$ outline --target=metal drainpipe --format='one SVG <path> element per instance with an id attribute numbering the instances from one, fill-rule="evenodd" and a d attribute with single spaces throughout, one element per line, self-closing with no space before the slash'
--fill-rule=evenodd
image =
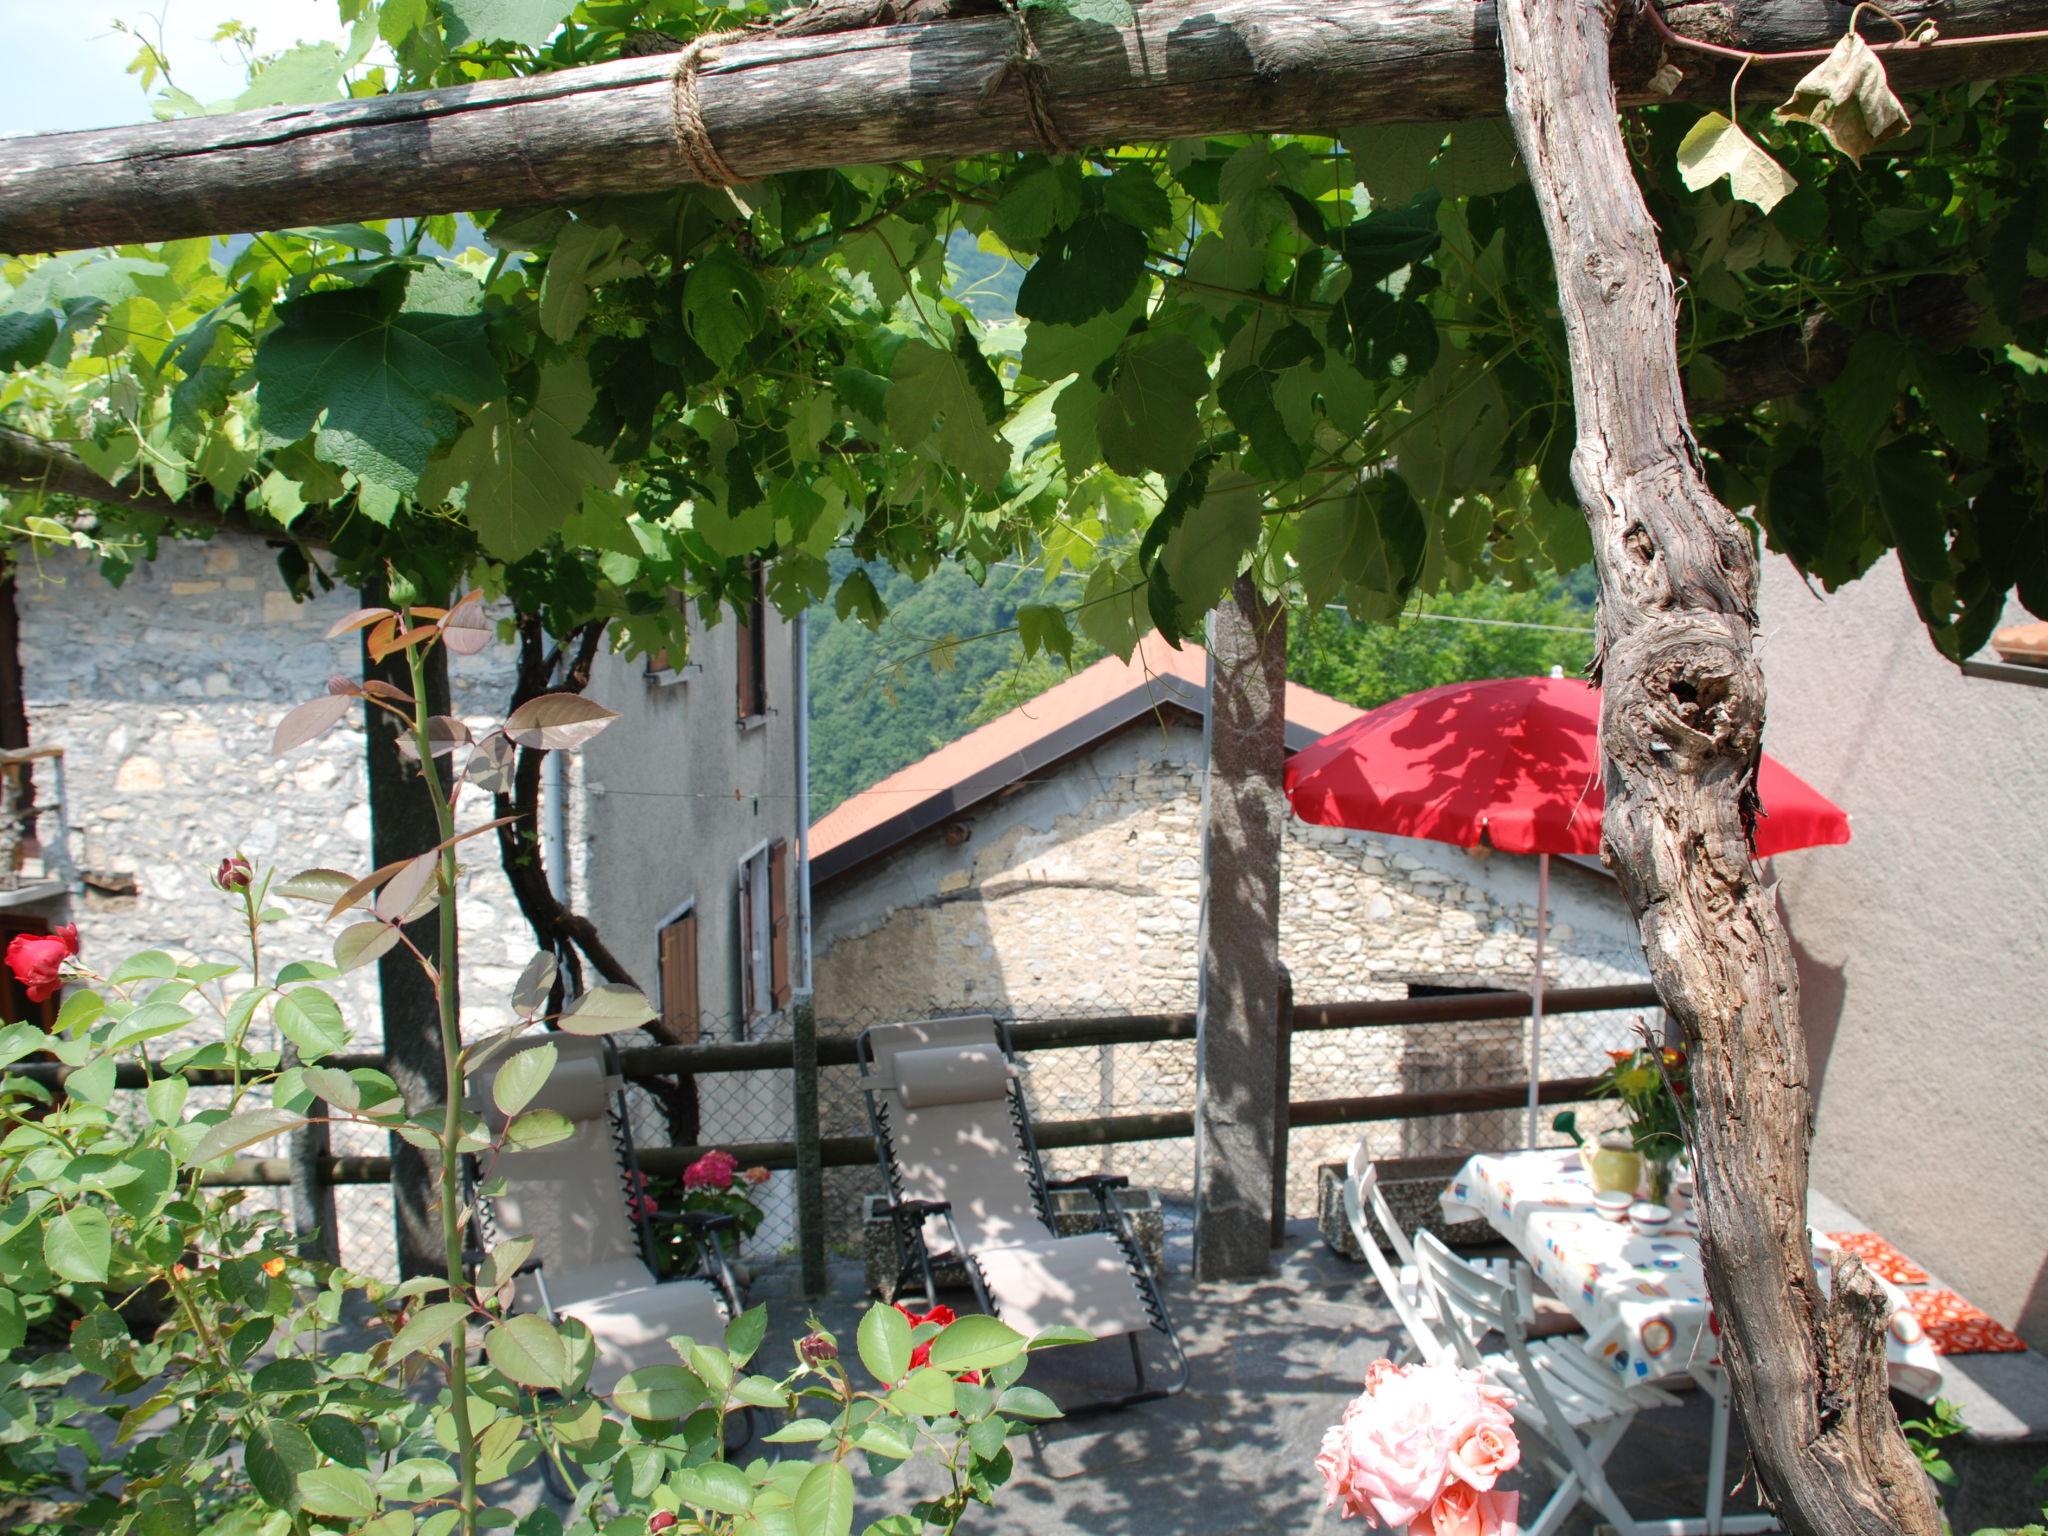
<path id="1" fill-rule="evenodd" d="M 570 871 L 568 863 L 567 800 L 563 758 L 559 751 L 550 751 L 543 756 L 541 782 L 542 857 L 549 890 L 557 901 L 566 906 L 570 903 Z"/>
<path id="2" fill-rule="evenodd" d="M 808 689 L 807 614 L 801 611 L 791 623 L 794 682 L 794 745 L 797 778 L 796 819 L 796 884 L 802 990 L 809 991 L 813 983 L 810 878 L 808 829 L 810 813 L 808 746 Z"/>

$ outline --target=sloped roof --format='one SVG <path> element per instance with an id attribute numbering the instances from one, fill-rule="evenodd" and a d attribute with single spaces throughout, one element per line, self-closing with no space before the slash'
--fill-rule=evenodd
<path id="1" fill-rule="evenodd" d="M 1177 651 L 1154 634 L 1146 636 L 1129 662 L 1108 657 L 841 803 L 810 828 L 810 868 L 814 887 L 886 852 L 919 833 L 1162 708 L 1177 708 L 1200 717 L 1207 708 L 1207 659 L 1202 647 L 1187 642 Z M 1360 713 L 1355 707 L 1290 682 L 1286 689 L 1286 747 L 1291 753 L 1349 722 Z"/>

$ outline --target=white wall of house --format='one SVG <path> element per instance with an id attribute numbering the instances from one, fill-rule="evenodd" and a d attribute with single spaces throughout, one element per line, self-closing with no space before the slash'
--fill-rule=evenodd
<path id="1" fill-rule="evenodd" d="M 1892 560 L 1825 600 L 1810 592 L 1784 560 L 1766 557 L 1763 658 L 1770 690 L 1765 746 L 1851 812 L 1851 844 L 1787 855 L 1775 862 L 1796 945 L 1818 1107 L 1813 1182 L 2039 1347 L 2048 1347 L 2048 1202 L 2039 1194 L 2048 1152 L 2048 1051 L 2043 1048 L 2044 998 L 2048 998 L 2048 820 L 2041 798 L 2048 755 L 2048 690 L 1964 677 L 1933 650 Z"/>
<path id="2" fill-rule="evenodd" d="M 739 630 L 729 616 L 707 629 L 693 625 L 690 665 L 672 679 L 649 673 L 644 660 L 607 656 L 596 669 L 588 693 L 623 716 L 583 750 L 579 773 L 581 859 L 588 878 L 575 900 L 652 999 L 658 991 L 658 933 L 680 909 L 693 904 L 699 920 L 699 989 L 705 1039 L 740 1038 L 743 1030 L 739 885 L 741 861 L 779 838 L 790 850 L 790 903 L 796 906 L 799 766 L 796 752 L 795 627 L 767 608 L 766 714 L 743 723 L 738 716 L 735 654 Z"/>

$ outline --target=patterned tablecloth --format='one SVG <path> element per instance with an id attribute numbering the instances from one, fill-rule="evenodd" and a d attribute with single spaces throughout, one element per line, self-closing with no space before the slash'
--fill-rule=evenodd
<path id="1" fill-rule="evenodd" d="M 1655 1238 L 1601 1218 L 1593 1206 L 1591 1182 L 1573 1149 L 1473 1156 L 1456 1175 L 1440 1200 L 1447 1220 L 1484 1218 L 1524 1255 L 1537 1275 L 1586 1327 L 1587 1349 L 1631 1383 L 1688 1374 L 1719 1365 L 1718 1328 L 1708 1296 L 1696 1231 L 1687 1215 Z M 1940 1388 L 1941 1364 L 1900 1293 L 1885 1284 L 1895 1306 L 1887 1352 L 1893 1384 L 1926 1401 Z M 1829 1239 L 1815 1235 L 1816 1270 L 1826 1284 Z"/>

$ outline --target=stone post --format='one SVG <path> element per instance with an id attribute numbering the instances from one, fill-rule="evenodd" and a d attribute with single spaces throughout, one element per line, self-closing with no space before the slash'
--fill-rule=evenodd
<path id="1" fill-rule="evenodd" d="M 1259 1278 L 1269 1273 L 1277 1071 L 1275 1044 L 1282 977 L 1278 944 L 1280 856 L 1286 810 L 1282 784 L 1284 759 L 1285 608 L 1265 601 L 1247 576 L 1209 617 L 1209 698 L 1205 724 L 1207 759 L 1203 796 L 1203 886 L 1196 1115 L 1195 1271 L 1199 1280 Z"/>

